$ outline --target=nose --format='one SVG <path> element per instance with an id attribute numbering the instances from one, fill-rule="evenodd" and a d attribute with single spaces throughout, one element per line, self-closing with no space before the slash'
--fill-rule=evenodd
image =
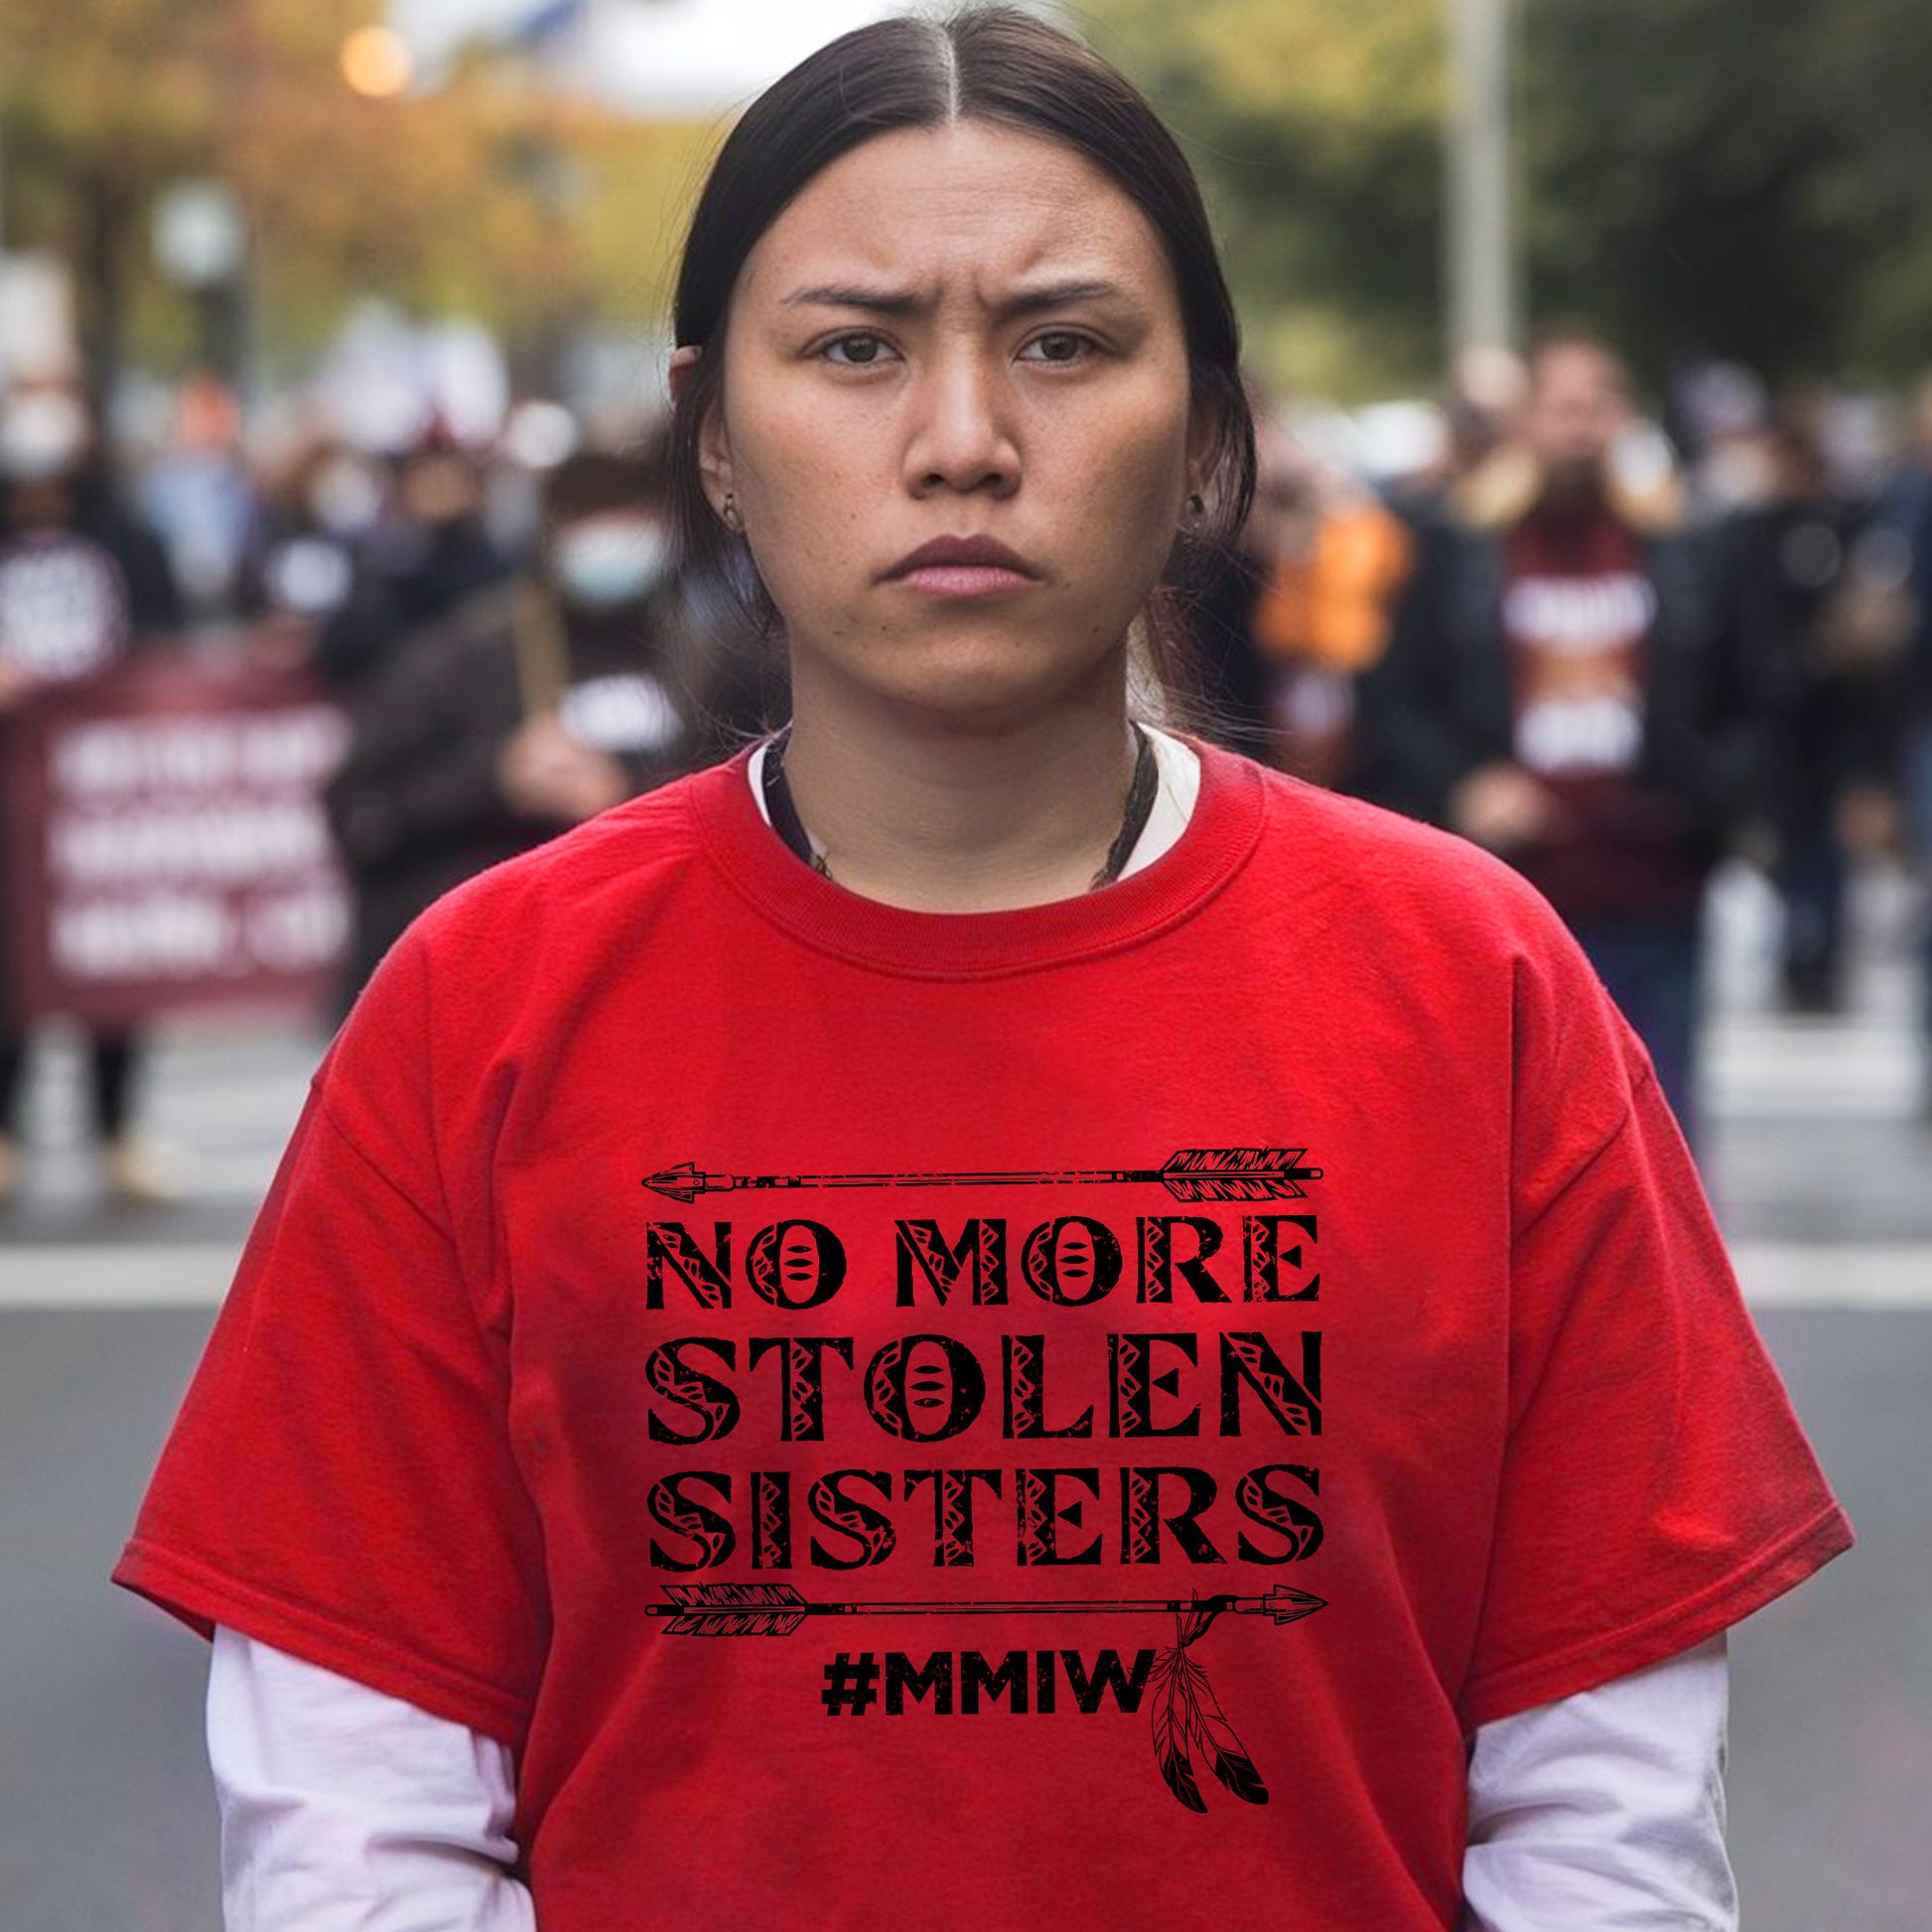
<path id="1" fill-rule="evenodd" d="M 930 358 L 912 387 L 905 459 L 907 483 L 915 495 L 924 496 L 946 490 L 1008 495 L 1019 485 L 1020 458 L 1012 419 L 1013 395 L 1002 366 L 976 347 L 957 344 Z"/>

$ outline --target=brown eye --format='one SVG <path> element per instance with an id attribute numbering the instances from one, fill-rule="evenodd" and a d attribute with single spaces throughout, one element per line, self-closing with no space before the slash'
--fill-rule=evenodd
<path id="1" fill-rule="evenodd" d="M 880 352 L 886 346 L 879 337 L 867 334 L 853 334 L 834 339 L 825 345 L 821 354 L 827 354 L 835 366 L 867 367 L 876 365 L 880 359 Z M 856 349 L 865 352 L 849 354 L 846 358 L 830 357 L 828 352 L 836 348 L 843 348 L 849 351 Z"/>
<path id="2" fill-rule="evenodd" d="M 1058 330 L 1035 338 L 1030 347 L 1045 351 L 1040 359 L 1056 365 L 1071 365 L 1082 359 L 1081 351 L 1096 349 L 1097 345 L 1088 338 L 1076 332 Z"/>

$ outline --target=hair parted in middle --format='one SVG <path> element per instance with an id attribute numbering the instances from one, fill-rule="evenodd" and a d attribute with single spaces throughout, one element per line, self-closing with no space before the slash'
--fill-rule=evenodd
<path id="1" fill-rule="evenodd" d="M 756 98 L 725 139 L 700 194 L 684 246 L 674 297 L 673 342 L 702 351 L 673 409 L 669 514 L 680 568 L 742 597 L 759 631 L 769 636 L 778 617 L 741 539 L 718 518 L 704 490 L 699 460 L 701 424 L 723 398 L 723 346 L 732 297 L 748 257 L 784 208 L 828 166 L 867 141 L 889 133 L 971 120 L 1060 142 L 1089 159 L 1135 202 L 1159 237 L 1173 271 L 1183 320 L 1192 403 L 1215 427 L 1214 453 L 1201 514 L 1180 528 L 1144 617 L 1152 670 L 1171 720 L 1187 725 L 1206 720 L 1186 624 L 1186 601 L 1228 556 L 1251 508 L 1256 479 L 1255 423 L 1241 373 L 1239 327 L 1197 182 L 1175 139 L 1140 91 L 1110 64 L 1066 33 L 1011 6 L 974 6 L 941 18 L 899 16 L 855 29 L 806 59 Z"/>

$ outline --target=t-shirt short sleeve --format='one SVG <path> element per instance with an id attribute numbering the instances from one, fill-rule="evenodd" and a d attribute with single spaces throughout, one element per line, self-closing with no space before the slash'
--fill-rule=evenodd
<path id="1" fill-rule="evenodd" d="M 505 1324 L 485 1319 L 440 1178 L 423 962 L 413 937 L 392 950 L 320 1068 L 112 1577 L 209 1638 L 216 1622 L 512 1744 L 520 1743 L 541 1665 L 545 1631 L 539 1527 L 508 1443 Z"/>
<path id="2" fill-rule="evenodd" d="M 1474 1648 L 1456 1706 L 1467 1733 L 1483 1723 L 1594 1687 L 1693 1646 L 1758 1609 L 1853 1545 L 1854 1530 L 1832 1493 L 1739 1291 L 1689 1151 L 1637 1038 L 1564 937 L 1563 956 L 1525 1000 L 1516 1076 L 1520 1095 L 1511 1272 L 1508 1424 L 1487 1581 Z"/>

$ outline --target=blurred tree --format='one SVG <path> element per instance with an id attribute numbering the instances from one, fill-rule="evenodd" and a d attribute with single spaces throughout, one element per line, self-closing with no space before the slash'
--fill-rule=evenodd
<path id="1" fill-rule="evenodd" d="M 1532 322 L 1590 320 L 1618 339 L 1653 380 L 1687 352 L 1739 357 L 1781 382 L 1824 372 L 1878 379 L 1908 375 L 1932 353 L 1932 123 L 1924 104 L 1932 63 L 1932 8 L 1922 0 L 1518 0 L 1520 58 L 1515 87 L 1527 293 Z M 1346 8 L 1290 0 L 1086 0 L 1072 12 L 1090 40 L 1140 80 L 1178 131 L 1204 181 L 1261 372 L 1340 397 L 1427 378 L 1439 366 L 1444 0 L 1361 0 Z"/>
<path id="2" fill-rule="evenodd" d="M 556 96 L 513 57 L 473 57 L 435 93 L 369 100 L 350 91 L 338 67 L 345 36 L 375 16 L 377 0 L 0 0 L 0 111 L 9 244 L 53 246 L 76 267 L 92 371 L 108 379 L 131 330 L 144 358 L 178 367 L 192 353 L 191 310 L 153 271 L 147 221 L 157 193 L 183 177 L 225 179 L 249 212 L 255 345 L 272 365 L 290 366 L 328 337 L 347 300 L 375 293 L 417 313 L 468 312 L 493 325 L 539 370 L 584 319 L 649 328 L 662 322 L 681 218 L 718 130 L 710 124 L 640 125 Z M 1932 344 L 1932 121 L 1922 101 L 1932 63 L 1932 7 L 1919 0 L 1522 0 L 1517 103 L 1531 319 L 1592 318 L 1627 345 L 1651 377 L 1688 350 L 1740 356 L 1779 379 L 1824 370 L 1887 377 L 1910 373 Z M 1275 382 L 1344 398 L 1430 383 L 1440 365 L 1443 0 L 1078 0 L 1072 21 L 1144 85 L 1180 135 L 1206 186 L 1258 371 Z"/>
<path id="3" fill-rule="evenodd" d="M 1922 334 L 1932 282 L 1932 213 L 1922 194 L 1932 147 L 1923 89 L 1932 66 L 1932 15 L 1919 0 L 1787 0 L 1772 9 L 1755 0 L 1535 0 L 1526 11 L 1525 129 L 1532 280 L 1540 312 L 1592 317 L 1608 327 L 1653 374 L 1687 351 L 1743 358 L 1777 381 L 1843 369 L 1893 374 L 1912 352 L 1903 310 Z"/>
<path id="4" fill-rule="evenodd" d="M 92 373 L 106 377 L 117 365 L 130 275 L 136 272 L 135 236 L 156 185 L 207 168 L 208 128 L 217 111 L 215 75 L 204 53 L 217 24 L 218 8 L 202 0 L 172 6 L 164 0 L 99 0 L 83 8 L 68 0 L 0 0 L 0 139 L 4 137 L 9 246 L 51 245 L 70 263 L 80 284 L 82 347 Z"/>
<path id="5" fill-rule="evenodd" d="M 437 92 L 373 100 L 349 89 L 338 67 L 345 37 L 372 17 L 370 0 L 0 0 L 0 137 L 5 143 L 9 246 L 50 246 L 73 265 L 79 283 L 85 355 L 96 387 L 109 385 L 122 359 L 130 314 L 146 336 L 142 348 L 177 357 L 184 338 L 150 262 L 147 221 L 157 194 L 183 177 L 222 178 L 235 191 L 249 219 L 257 342 L 274 361 L 296 359 L 320 344 L 354 295 L 380 294 L 418 312 L 475 314 L 515 339 L 553 339 L 584 312 L 653 325 L 664 312 L 676 215 L 711 130 L 695 126 L 644 126 L 556 98 L 511 61 L 472 59 Z"/>
<path id="6" fill-rule="evenodd" d="M 1347 9 L 1287 0 L 1086 0 L 1071 13 L 1091 43 L 1137 79 L 1178 134 L 1209 198 L 1231 282 L 1249 326 L 1251 361 L 1272 382 L 1343 397 L 1425 379 L 1440 365 L 1442 117 L 1445 85 L 1442 0 L 1356 0 Z"/>

